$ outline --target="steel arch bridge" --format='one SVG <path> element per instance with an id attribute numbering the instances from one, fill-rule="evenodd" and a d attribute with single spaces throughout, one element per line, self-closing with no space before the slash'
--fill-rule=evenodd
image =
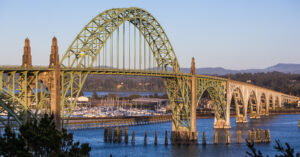
<path id="1" fill-rule="evenodd" d="M 203 94 L 207 91 L 214 103 L 215 115 L 214 128 L 230 128 L 230 106 L 232 99 L 234 102 L 234 107 L 236 111 L 236 122 L 247 122 L 247 113 L 249 112 L 251 118 L 258 118 L 263 115 L 268 115 L 269 109 L 281 106 L 283 102 L 292 100 L 299 101 L 298 97 L 292 96 L 250 84 L 217 77 L 201 75 L 196 74 L 194 58 L 192 60 L 191 73 L 182 73 L 173 48 L 164 30 L 157 20 L 148 12 L 139 8 L 117 8 L 104 11 L 91 20 L 81 31 L 76 37 L 59 62 L 57 39 L 53 37 L 49 66 L 45 67 L 32 66 L 29 38 L 25 40 L 24 52 L 22 66 L 0 66 L 0 91 L 1 95 L 0 100 L 0 113 L 3 115 L 9 115 L 7 119 L 0 117 L 0 121 L 5 125 L 10 124 L 12 118 L 16 125 L 24 123 L 30 118 L 36 118 L 42 113 L 47 112 L 51 112 L 55 114 L 57 126 L 61 125 L 60 117 L 70 117 L 80 92 L 88 75 L 98 74 L 109 75 L 122 75 L 145 76 L 162 77 L 164 82 L 169 99 L 172 105 L 172 138 L 174 142 L 187 139 L 194 141 L 198 138 L 196 128 L 196 108 Z"/>

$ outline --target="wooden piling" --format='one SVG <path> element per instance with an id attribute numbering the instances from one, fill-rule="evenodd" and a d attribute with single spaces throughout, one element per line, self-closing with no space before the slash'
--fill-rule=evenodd
<path id="1" fill-rule="evenodd" d="M 204 131 L 203 133 L 203 137 L 202 144 L 205 145 L 206 145 L 206 136 Z"/>
<path id="2" fill-rule="evenodd" d="M 214 133 L 214 144 L 218 144 L 218 132 L 216 130 Z"/>
<path id="3" fill-rule="evenodd" d="M 135 131 L 133 130 L 132 134 L 132 138 L 131 143 L 134 144 L 135 144 Z"/>
<path id="4" fill-rule="evenodd" d="M 104 141 L 106 144 L 108 137 L 108 131 L 106 127 L 104 129 Z"/>
<path id="5" fill-rule="evenodd" d="M 114 143 L 118 142 L 118 127 L 117 127 L 115 128 L 114 129 L 113 140 L 113 144 Z"/>
<path id="6" fill-rule="evenodd" d="M 266 140 L 265 133 L 263 129 L 261 129 L 260 132 L 261 138 L 261 142 L 266 142 Z"/>
<path id="7" fill-rule="evenodd" d="M 109 131 L 109 142 L 112 143 L 112 128 L 110 126 Z"/>
<path id="8" fill-rule="evenodd" d="M 270 143 L 271 139 L 270 134 L 270 130 L 268 128 L 266 131 L 266 138 L 267 136 L 266 141 L 268 143 Z"/>
<path id="9" fill-rule="evenodd" d="M 259 128 L 257 128 L 256 135 L 256 142 L 259 143 L 261 142 L 260 132 Z"/>
<path id="10" fill-rule="evenodd" d="M 168 134 L 166 129 L 165 134 L 165 145 L 168 145 Z"/>
<path id="11" fill-rule="evenodd" d="M 248 142 L 251 142 L 252 141 L 251 136 L 251 130 L 248 130 L 248 140 L 247 138 Z"/>
<path id="12" fill-rule="evenodd" d="M 256 138 L 256 132 L 254 128 L 252 128 L 251 135 L 251 141 L 254 142 L 255 142 Z"/>
<path id="13" fill-rule="evenodd" d="M 145 132 L 144 141 L 144 145 L 147 145 L 147 129 Z"/>
<path id="14" fill-rule="evenodd" d="M 118 131 L 118 143 L 121 143 L 122 141 L 122 128 L 120 127 Z"/>
<path id="15" fill-rule="evenodd" d="M 226 144 L 229 144 L 230 142 L 230 136 L 229 131 L 226 131 Z"/>
<path id="16" fill-rule="evenodd" d="M 155 129 L 155 139 L 154 144 L 157 145 L 157 131 Z"/>
<path id="17" fill-rule="evenodd" d="M 128 142 L 128 129 L 129 128 L 125 127 L 125 139 L 124 140 L 127 145 Z"/>

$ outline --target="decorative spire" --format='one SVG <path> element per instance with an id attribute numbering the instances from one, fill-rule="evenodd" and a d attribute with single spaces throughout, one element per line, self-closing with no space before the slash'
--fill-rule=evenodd
<path id="1" fill-rule="evenodd" d="M 196 74 L 195 61 L 194 57 L 192 58 L 191 69 L 191 74 L 194 75 Z"/>
<path id="2" fill-rule="evenodd" d="M 31 52 L 30 41 L 27 37 L 25 40 L 25 44 L 24 49 L 22 60 L 22 67 L 28 68 L 26 67 L 32 67 L 32 59 Z"/>
<path id="3" fill-rule="evenodd" d="M 53 68 L 53 67 L 58 66 L 59 66 L 59 57 L 58 53 L 57 38 L 55 37 L 53 37 L 52 42 L 51 51 L 50 60 L 50 64 L 49 66 Z"/>

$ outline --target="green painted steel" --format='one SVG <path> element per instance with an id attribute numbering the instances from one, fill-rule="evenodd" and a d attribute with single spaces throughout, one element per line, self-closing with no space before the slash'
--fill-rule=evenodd
<path id="1" fill-rule="evenodd" d="M 212 100 L 214 100 L 214 108 L 216 112 L 215 111 L 215 116 L 217 120 L 221 119 L 226 120 L 226 85 L 227 81 L 225 80 L 220 80 L 208 78 L 204 78 L 198 77 L 197 80 L 197 95 L 198 101 L 196 102 L 199 102 L 204 92 L 207 91 Z"/>
<path id="2" fill-rule="evenodd" d="M 62 95 L 61 100 L 63 115 L 64 116 L 70 117 L 80 92 L 86 79 L 88 74 L 108 74 L 131 75 L 149 76 L 178 77 L 176 74 L 180 72 L 180 67 L 170 42 L 165 32 L 156 19 L 151 14 L 144 10 L 139 8 L 118 8 L 104 11 L 91 20 L 82 30 L 77 36 L 62 58 L 61 63 L 62 70 L 69 69 L 61 73 L 62 79 Z M 139 30 L 139 61 L 138 70 L 125 69 L 125 26 L 126 22 L 134 26 L 134 30 Z M 117 68 L 113 68 L 114 63 L 113 44 L 113 32 L 117 30 L 117 46 L 119 46 L 119 28 L 123 23 L 123 66 L 119 68 L 119 47 L 117 47 L 116 57 Z M 155 59 L 156 65 L 160 71 L 146 70 L 146 48 L 144 43 L 144 60 L 142 60 L 142 35 L 152 53 L 153 59 Z M 101 51 L 103 54 L 103 58 L 104 68 L 94 67 L 95 63 L 100 56 Z M 109 63 L 107 64 L 106 57 L 106 42 L 110 43 Z M 134 67 L 136 67 L 136 32 L 134 32 Z M 141 70 L 141 65 L 144 64 L 144 70 Z M 128 65 L 129 69 L 131 64 L 129 61 Z M 67 95 L 69 94 L 73 97 L 71 98 Z M 170 68 L 174 71 L 169 72 Z M 130 50 L 128 54 L 130 57 Z M 99 65 L 100 60 L 99 58 L 98 65 Z"/>
<path id="3" fill-rule="evenodd" d="M 10 124 L 6 121 L 14 120 L 19 124 L 28 122 L 28 118 L 32 118 L 36 119 L 43 110 L 46 112 L 47 108 L 50 109 L 49 104 L 45 101 L 49 101 L 48 89 L 42 87 L 43 83 L 38 76 L 40 72 L 39 71 L 24 70 L 20 71 L 12 71 L 6 72 L 0 71 L 0 77 L 1 81 L 0 96 L 1 104 L 0 113 L 7 114 L 8 118 L 0 120 L 3 124 L 4 123 Z M 40 85 L 41 89 L 37 89 Z"/>
<path id="4" fill-rule="evenodd" d="M 179 72 L 180 68 L 176 57 L 174 51 L 168 38 L 163 29 L 156 19 L 148 12 L 142 9 L 138 8 L 117 8 L 104 11 L 91 20 L 82 30 L 77 36 L 61 60 L 62 68 L 67 67 L 88 68 L 93 67 L 94 63 L 104 46 L 106 41 L 110 38 L 111 34 L 118 29 L 120 25 L 128 21 L 136 28 L 138 29 L 141 34 L 147 41 L 151 48 L 157 63 L 157 66 L 167 72 L 167 67 L 169 66 L 173 68 L 175 72 Z M 88 60 L 86 64 L 84 64 L 84 60 Z"/>

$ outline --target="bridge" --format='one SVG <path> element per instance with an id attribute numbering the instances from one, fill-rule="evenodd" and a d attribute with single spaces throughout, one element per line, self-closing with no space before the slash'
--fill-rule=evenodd
<path id="1" fill-rule="evenodd" d="M 52 42 L 49 66 L 32 66 L 32 60 L 30 42 L 28 37 L 25 41 L 24 52 L 21 66 L 0 66 L 0 106 L 0 113 L 8 118 L 0 118 L 1 122 L 6 125 L 10 124 L 12 120 L 18 124 L 26 123 L 31 118 L 36 118 L 43 113 L 53 113 L 58 130 L 65 125 L 61 118 L 70 117 L 76 101 L 88 75 L 100 74 L 105 75 L 123 75 L 159 77 L 163 78 L 172 109 L 172 143 L 178 143 L 185 141 L 195 142 L 199 139 L 196 127 L 196 108 L 203 94 L 207 92 L 214 103 L 215 115 L 214 128 L 230 128 L 230 108 L 236 108 L 236 123 L 247 123 L 247 115 L 251 118 L 258 118 L 269 115 L 269 110 L 283 106 L 283 102 L 298 101 L 299 97 L 289 95 L 247 83 L 224 78 L 196 74 L 194 57 L 191 66 L 191 73 L 182 73 L 173 48 L 164 30 L 157 20 L 148 11 L 138 8 L 116 8 L 102 12 L 90 21 L 81 31 L 64 54 L 60 61 L 59 58 L 57 38 L 53 38 Z M 230 106 L 233 100 L 235 106 Z"/>

